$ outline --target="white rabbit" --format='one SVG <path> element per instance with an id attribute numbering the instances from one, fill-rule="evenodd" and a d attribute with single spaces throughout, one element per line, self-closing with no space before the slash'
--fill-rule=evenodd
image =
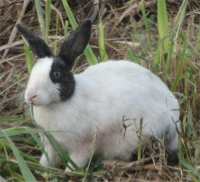
<path id="1" fill-rule="evenodd" d="M 64 42 L 58 55 L 54 56 L 50 49 L 42 39 L 33 32 L 18 24 L 16 27 L 28 44 L 30 48 L 39 58 L 33 68 L 30 77 L 25 93 L 25 101 L 29 104 L 33 104 L 35 122 L 47 131 L 55 131 L 50 132 L 72 159 L 79 167 L 85 167 L 90 157 L 91 146 L 94 137 L 96 134 L 96 139 L 94 155 L 102 159 L 115 159 L 122 158 L 125 160 L 130 160 L 132 152 L 137 152 L 138 142 L 138 138 L 137 133 L 140 123 L 141 118 L 143 118 L 143 123 L 142 136 L 149 138 L 153 136 L 164 141 L 166 152 L 171 153 L 177 150 L 178 136 L 176 128 L 179 128 L 179 105 L 177 100 L 173 94 L 161 80 L 151 72 L 137 64 L 123 60 L 117 61 L 111 60 L 88 67 L 82 74 L 72 74 L 71 70 L 77 57 L 83 52 L 90 38 L 91 30 L 91 20 L 84 20 L 76 30 L 72 32 Z M 54 166 L 59 162 L 59 158 L 48 140 L 44 138 L 45 149 L 50 160 L 50 164 L 43 153 L 40 162 L 43 166 Z M 124 122 L 123 118 L 130 118 Z M 126 130 L 123 125 L 127 126 Z M 70 170 L 66 167 L 66 171 Z"/>

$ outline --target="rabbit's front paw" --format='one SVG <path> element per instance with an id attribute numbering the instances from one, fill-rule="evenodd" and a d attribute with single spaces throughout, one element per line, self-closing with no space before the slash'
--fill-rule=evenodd
<path id="1" fill-rule="evenodd" d="M 65 168 L 65 173 L 71 172 L 72 170 L 68 167 Z"/>
<path id="2" fill-rule="evenodd" d="M 83 153 L 83 151 L 80 153 L 74 153 L 71 155 L 70 156 L 70 157 L 75 164 L 78 166 L 76 167 L 84 168 L 88 162 L 90 157 L 90 153 L 89 151 L 85 151 L 85 153 Z M 73 169 L 72 170 L 68 167 L 66 167 L 65 172 L 65 173 L 70 172 L 75 169 L 74 168 L 69 162 L 69 166 Z"/>
<path id="3" fill-rule="evenodd" d="M 45 154 L 43 153 L 40 159 L 40 164 L 45 167 L 55 167 L 56 164 L 60 162 L 60 160 L 58 156 L 54 153 L 54 151 L 47 153 L 48 157 L 48 160 Z"/>
<path id="4" fill-rule="evenodd" d="M 47 160 L 46 156 L 44 155 L 46 154 L 42 154 L 42 155 L 40 159 L 40 164 L 45 167 L 50 167 L 51 166 L 51 162 Z"/>

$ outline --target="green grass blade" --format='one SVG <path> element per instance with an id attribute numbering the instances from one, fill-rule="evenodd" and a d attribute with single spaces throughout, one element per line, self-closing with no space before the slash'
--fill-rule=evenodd
<path id="1" fill-rule="evenodd" d="M 182 156 L 183 147 L 182 143 L 181 136 L 179 136 L 178 139 L 178 154 L 181 158 Z M 182 164 L 179 160 L 179 167 L 183 166 L 182 165 Z"/>
<path id="2" fill-rule="evenodd" d="M 29 75 L 31 71 L 34 63 L 32 54 L 30 53 L 29 48 L 25 42 L 24 45 L 24 50 L 26 58 L 26 63 L 28 70 Z"/>
<path id="3" fill-rule="evenodd" d="M 167 59 L 165 69 L 166 74 L 168 74 L 170 70 L 171 59 L 175 57 L 176 56 L 174 56 L 173 57 L 172 52 L 176 55 L 177 51 L 178 37 L 180 32 L 181 26 L 185 17 L 186 10 L 187 4 L 188 3 L 187 0 L 184 0 L 177 14 L 174 26 L 173 27 L 171 42 L 169 49 L 169 53 Z M 174 35 L 175 33 L 175 37 Z"/>
<path id="4" fill-rule="evenodd" d="M 139 133 L 138 140 L 138 153 L 137 158 L 139 162 L 141 160 L 142 150 L 142 145 L 143 141 L 142 140 L 142 135 L 143 123 L 143 119 L 144 118 L 140 119 L 140 125 L 138 133 Z"/>
<path id="5" fill-rule="evenodd" d="M 64 33 L 64 37 L 67 38 L 68 31 L 68 27 L 69 25 L 68 21 L 65 21 L 65 28 Z"/>
<path id="6" fill-rule="evenodd" d="M 148 37 L 147 35 L 149 45 L 151 46 L 150 34 L 148 22 L 146 15 L 145 9 L 144 2 L 140 2 L 140 4 L 139 2 L 142 13 L 144 21 L 145 26 L 147 33 Z"/>
<path id="7" fill-rule="evenodd" d="M 4 138 L 5 137 L 4 134 L 6 131 L 7 136 L 13 136 L 21 134 L 25 134 L 38 133 L 43 132 L 43 130 L 41 129 L 37 129 L 25 128 L 21 128 L 17 127 L 19 128 L 13 128 L 5 129 L 0 131 L 0 138 Z"/>
<path id="8" fill-rule="evenodd" d="M 166 1 L 164 0 L 158 0 L 157 2 L 158 20 L 158 26 L 159 36 L 161 40 L 163 37 L 167 37 L 163 42 L 163 46 L 164 52 L 165 54 L 168 50 L 169 36 L 168 23 L 168 19 L 166 5 Z"/>
<path id="9" fill-rule="evenodd" d="M 181 74 L 183 70 L 184 64 L 186 57 L 186 53 L 187 41 L 187 37 L 183 37 L 184 39 L 184 43 L 183 41 L 184 45 L 183 50 L 181 54 L 182 55 L 179 67 L 174 81 L 172 87 L 172 91 L 175 91 L 181 76 Z"/>
<path id="10" fill-rule="evenodd" d="M 54 46 L 53 51 L 54 55 L 56 55 L 57 49 L 57 38 L 56 38 L 58 33 L 59 23 L 59 17 L 57 13 L 56 18 L 56 31 L 55 35 Z"/>
<path id="11" fill-rule="evenodd" d="M 91 48 L 90 49 L 90 45 L 88 45 L 84 51 L 84 53 L 86 57 L 87 61 L 89 65 L 94 65 L 98 63 L 98 59 L 97 58 L 94 54 Z"/>
<path id="12" fill-rule="evenodd" d="M 5 117 L 0 117 L 0 122 L 7 121 L 21 121 L 25 122 L 27 120 L 22 117 L 14 116 L 3 116 Z"/>
<path id="13" fill-rule="evenodd" d="M 35 4 L 38 18 L 41 30 L 44 38 L 46 37 L 45 34 L 46 30 L 45 32 L 45 27 L 43 15 L 42 8 L 40 3 L 42 2 L 38 0 L 35 0 Z"/>
<path id="14" fill-rule="evenodd" d="M 181 26 L 185 17 L 186 9 L 188 1 L 186 0 L 184 0 L 182 4 L 176 17 L 175 24 L 175 28 L 174 30 L 176 33 L 174 40 L 175 40 L 174 43 L 174 48 L 173 52 L 177 52 L 177 45 L 178 37 L 180 32 Z"/>
<path id="15" fill-rule="evenodd" d="M 107 61 L 108 60 L 108 56 L 106 52 L 105 43 L 104 30 L 102 22 L 100 22 L 99 25 L 99 49 L 101 61 Z"/>
<path id="16" fill-rule="evenodd" d="M 178 155 L 180 162 L 193 174 L 196 178 L 197 176 L 199 180 L 200 178 L 200 173 L 199 175 L 198 170 L 195 169 L 195 168 L 188 164 Z"/>
<path id="17" fill-rule="evenodd" d="M 36 180 L 28 167 L 26 163 L 20 154 L 20 152 L 19 151 L 10 138 L 6 133 L 4 133 L 6 138 L 7 138 L 7 139 L 12 150 L 17 161 L 21 172 L 23 176 L 25 181 L 29 181 L 33 182 L 36 181 Z"/>
<path id="18" fill-rule="evenodd" d="M 172 59 L 173 50 L 174 44 L 173 46 L 174 42 L 173 40 L 174 38 L 174 34 L 172 31 L 172 37 L 170 38 L 171 40 L 170 41 L 168 53 L 166 62 L 165 67 L 165 73 L 168 74 L 169 74 L 171 61 Z"/>
<path id="19" fill-rule="evenodd" d="M 161 51 L 160 47 L 159 49 L 157 45 L 156 53 L 155 54 L 154 61 L 155 65 L 157 65 L 161 64 L 161 59 L 162 61 L 161 56 L 161 52 L 159 51 Z M 159 44 L 158 43 L 158 45 L 159 45 Z"/>
<path id="20" fill-rule="evenodd" d="M 73 29 L 76 29 L 78 25 L 70 8 L 67 1 L 66 0 L 62 0 L 63 5 L 66 13 L 70 22 L 71 25 Z"/>
<path id="21" fill-rule="evenodd" d="M 200 22 L 199 24 L 198 37 L 197 41 L 196 46 L 195 58 L 198 59 L 199 59 L 200 47 Z"/>
<path id="22" fill-rule="evenodd" d="M 73 29 L 76 29 L 78 25 L 70 8 L 67 1 L 66 0 L 62 0 L 63 5 L 66 13 L 69 19 L 71 25 Z M 98 59 L 97 58 L 94 54 L 90 46 L 88 45 L 85 50 L 84 52 L 88 63 L 89 65 L 93 65 L 98 63 Z"/>
<path id="23" fill-rule="evenodd" d="M 46 0 L 45 13 L 45 20 L 46 34 L 45 41 L 48 45 L 48 41 L 49 29 L 50 25 L 51 11 L 51 0 Z"/>
<path id="24" fill-rule="evenodd" d="M 37 134 L 33 133 L 31 133 L 31 135 L 36 142 L 37 144 L 40 148 L 43 154 L 45 154 L 46 157 L 48 162 L 50 163 L 50 160 L 46 150 L 44 149 L 44 145 L 41 141 L 41 140 L 38 136 Z"/>
<path id="25" fill-rule="evenodd" d="M 162 64 L 162 60 L 163 52 L 164 51 L 163 48 L 163 44 L 164 40 L 168 38 L 169 37 L 164 37 L 158 41 L 157 45 L 156 54 L 154 60 L 155 64 L 157 65 L 161 64 L 160 65 Z"/>
<path id="26" fill-rule="evenodd" d="M 127 53 L 128 55 L 130 60 L 133 62 L 137 63 L 136 57 L 134 55 L 130 48 L 127 49 Z"/>
<path id="27" fill-rule="evenodd" d="M 90 159 L 88 163 L 88 167 L 87 165 L 86 169 L 83 181 L 84 182 L 86 181 L 86 178 L 88 174 L 89 169 L 92 159 L 92 158 L 94 154 L 96 139 L 96 135 L 94 135 L 92 143 L 90 155 Z"/>

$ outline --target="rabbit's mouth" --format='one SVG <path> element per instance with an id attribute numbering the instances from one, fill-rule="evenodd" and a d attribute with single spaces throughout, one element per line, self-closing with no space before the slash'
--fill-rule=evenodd
<path id="1" fill-rule="evenodd" d="M 39 94 L 37 95 L 38 94 L 31 95 L 30 93 L 26 93 L 25 96 L 25 100 L 27 104 L 32 104 L 34 106 L 40 106 L 49 105 L 53 103 L 56 103 L 56 101 L 59 102 L 59 98 L 55 98 L 49 97 L 45 95 L 41 96 Z"/>

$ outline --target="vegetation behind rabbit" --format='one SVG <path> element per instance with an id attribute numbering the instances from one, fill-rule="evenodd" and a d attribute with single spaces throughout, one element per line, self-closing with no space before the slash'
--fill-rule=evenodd
<path id="1" fill-rule="evenodd" d="M 90 153 L 93 137 L 96 135 L 95 149 L 94 154 L 99 156 L 102 159 L 107 159 L 122 158 L 129 161 L 132 152 L 136 151 L 138 142 L 137 132 L 140 124 L 140 119 L 143 118 L 143 131 L 142 136 L 149 138 L 153 136 L 164 141 L 166 151 L 170 153 L 177 149 L 178 137 L 175 126 L 179 127 L 179 123 L 175 124 L 179 119 L 179 105 L 177 99 L 162 81 L 155 75 L 148 70 L 134 63 L 125 60 L 115 61 L 110 60 L 93 66 L 89 66 L 83 73 L 72 75 L 71 70 L 77 57 L 83 52 L 89 40 L 91 32 L 91 22 L 85 19 L 76 30 L 72 32 L 64 42 L 58 55 L 54 55 L 44 41 L 34 33 L 18 24 L 17 28 L 31 49 L 39 58 L 33 68 L 30 77 L 25 93 L 25 98 L 26 102 L 33 105 L 35 121 L 47 131 L 55 131 L 51 133 L 69 155 L 74 162 L 80 167 L 85 167 L 90 157 Z M 45 137 L 43 141 L 50 160 L 50 164 L 43 153 L 40 162 L 43 166 L 54 166 L 60 161 L 55 151 L 47 139 Z M 131 118 L 123 122 L 123 118 Z M 125 131 L 124 125 L 128 126 Z M 66 167 L 66 171 L 70 170 Z"/>

